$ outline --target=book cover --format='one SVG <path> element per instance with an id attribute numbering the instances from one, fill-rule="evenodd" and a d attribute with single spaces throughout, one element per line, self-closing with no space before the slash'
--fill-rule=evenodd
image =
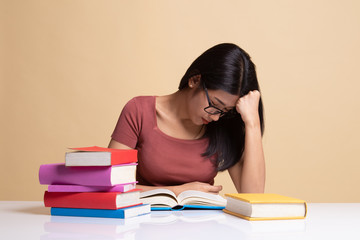
<path id="1" fill-rule="evenodd" d="M 136 189 L 129 192 L 124 193 L 112 192 L 82 192 L 78 193 L 60 192 L 51 192 L 45 191 L 44 197 L 44 201 L 45 207 L 73 208 L 80 208 L 103 209 L 117 209 L 130 206 L 138 205 L 142 203 L 139 198 L 139 189 Z"/>
<path id="2" fill-rule="evenodd" d="M 39 180 L 40 184 L 51 185 L 73 185 L 96 186 L 113 186 L 119 184 L 127 183 L 136 181 L 136 163 L 111 166 L 104 166 L 82 167 L 67 167 L 62 163 L 56 163 L 54 164 L 45 164 L 40 166 L 39 173 Z"/>
<path id="3" fill-rule="evenodd" d="M 134 217 L 139 216 L 146 214 L 148 214 L 151 212 L 150 207 L 150 205 L 145 204 L 141 204 L 143 205 L 140 205 L 124 208 L 114 210 L 102 209 L 97 209 L 75 208 L 60 208 L 52 207 L 51 210 L 51 215 L 56 216 L 63 216 L 84 217 L 91 217 L 114 218 L 122 218 L 122 219 Z"/>
<path id="4" fill-rule="evenodd" d="M 131 183 L 119 184 L 112 186 L 91 186 L 71 185 L 49 185 L 48 188 L 48 192 L 127 192 L 136 188 L 136 183 L 138 182 L 133 182 Z"/>
<path id="5" fill-rule="evenodd" d="M 307 205 L 305 201 L 299 199 L 281 195 L 277 194 L 266 193 L 262 194 L 255 193 L 249 194 L 225 194 L 227 201 L 226 207 L 223 211 L 230 214 L 240 217 L 247 220 L 270 220 L 293 219 L 305 219 L 307 212 Z"/>
<path id="6" fill-rule="evenodd" d="M 117 149 L 105 148 L 94 146 L 93 147 L 73 148 L 69 148 L 76 151 L 72 152 L 67 152 L 65 155 L 65 166 L 104 166 L 117 165 L 131 163 L 137 163 L 137 150 L 133 149 Z"/>
<path id="7" fill-rule="evenodd" d="M 306 201 L 295 198 L 277 194 L 269 193 L 236 193 L 234 194 L 225 194 L 225 197 L 229 197 L 232 198 L 251 203 L 303 203 Z"/>

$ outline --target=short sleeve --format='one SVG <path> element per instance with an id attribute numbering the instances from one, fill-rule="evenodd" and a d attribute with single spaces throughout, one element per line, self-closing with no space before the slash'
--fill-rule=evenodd
<path id="1" fill-rule="evenodd" d="M 133 98 L 124 106 L 112 135 L 111 136 L 114 140 L 118 142 L 126 145 L 131 148 L 135 148 L 137 144 L 140 135 L 141 127 L 141 114 L 138 107 L 136 102 L 136 98 Z"/>

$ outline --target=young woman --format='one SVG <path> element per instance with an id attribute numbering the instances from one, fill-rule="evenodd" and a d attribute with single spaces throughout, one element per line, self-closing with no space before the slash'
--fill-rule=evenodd
<path id="1" fill-rule="evenodd" d="M 218 171 L 228 170 L 232 180 L 238 192 L 264 192 L 265 178 L 265 164 L 262 143 L 262 135 L 264 130 L 263 109 L 255 67 L 248 54 L 238 46 L 228 43 L 223 43 L 215 46 L 206 51 L 193 62 L 181 80 L 178 91 L 172 94 L 164 96 L 149 96 L 135 97 L 126 104 L 120 116 L 108 148 L 127 149 L 138 149 L 138 164 L 137 173 L 138 187 L 144 191 L 156 188 L 168 188 L 177 194 L 186 190 L 197 190 L 214 193 L 220 192 L 223 186 L 214 186 L 214 179 Z"/>

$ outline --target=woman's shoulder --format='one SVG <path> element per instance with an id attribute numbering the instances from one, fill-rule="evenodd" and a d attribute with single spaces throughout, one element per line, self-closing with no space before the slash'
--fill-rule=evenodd
<path id="1" fill-rule="evenodd" d="M 124 108 L 125 109 L 128 111 L 133 112 L 137 112 L 152 111 L 152 110 L 155 106 L 155 96 L 138 96 L 134 97 L 127 102 Z"/>
<path id="2" fill-rule="evenodd" d="M 135 97 L 134 97 L 127 102 L 126 105 L 129 106 L 129 105 L 134 107 L 137 106 L 142 106 L 144 104 L 153 104 L 155 101 L 155 96 L 137 96 Z"/>
<path id="3" fill-rule="evenodd" d="M 134 97 L 128 102 L 132 101 L 138 103 L 146 103 L 154 101 L 156 96 L 138 96 Z"/>

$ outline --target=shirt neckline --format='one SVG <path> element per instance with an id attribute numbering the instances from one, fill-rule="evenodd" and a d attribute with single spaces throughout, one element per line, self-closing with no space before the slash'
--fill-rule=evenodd
<path id="1" fill-rule="evenodd" d="M 160 129 L 157 124 L 156 109 L 156 98 L 159 96 L 153 96 L 153 100 L 152 105 L 153 109 L 152 110 L 153 114 L 154 126 L 154 130 L 155 130 L 164 137 L 174 141 L 185 143 L 191 143 L 204 142 L 208 140 L 207 138 L 203 137 L 202 137 L 198 139 L 183 139 L 174 137 L 167 134 Z"/>

